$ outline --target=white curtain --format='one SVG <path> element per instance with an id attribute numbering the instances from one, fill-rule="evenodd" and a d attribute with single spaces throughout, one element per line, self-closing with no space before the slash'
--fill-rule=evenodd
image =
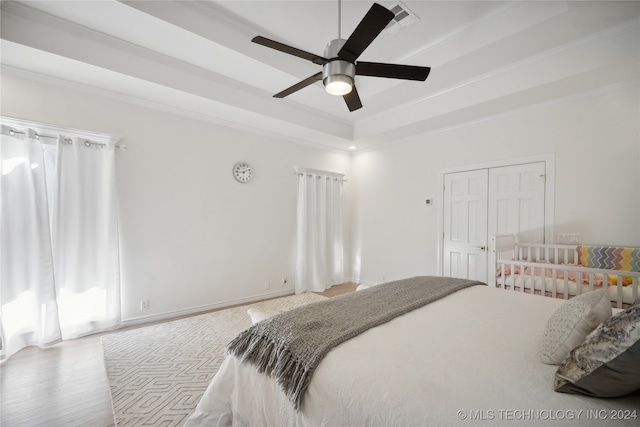
<path id="1" fill-rule="evenodd" d="M 1 340 L 0 359 L 6 358 L 28 345 L 46 346 L 58 343 L 61 339 L 55 288 L 53 256 L 51 250 L 50 226 L 44 157 L 41 143 L 28 134 L 23 140 L 6 134 L 4 126 L 0 142 L 1 177 L 0 182 L 0 289 Z"/>
<path id="2" fill-rule="evenodd" d="M 296 264 L 295 293 L 301 293 L 310 291 L 321 292 L 336 284 L 342 283 L 344 276 L 342 219 L 343 177 L 330 174 L 301 172 L 297 174 L 297 241 Z"/>
<path id="3" fill-rule="evenodd" d="M 69 339 L 117 327 L 120 323 L 119 248 L 115 183 L 115 145 L 99 144 L 77 138 L 59 137 L 56 146 L 43 145 L 29 129 L 22 135 L 7 135 L 8 128 L 3 125 L 0 158 L 2 165 L 2 178 L 0 189 L 0 296 L 1 342 L 0 359 L 7 358 L 22 348 L 32 345 L 47 346 L 64 339 Z"/>

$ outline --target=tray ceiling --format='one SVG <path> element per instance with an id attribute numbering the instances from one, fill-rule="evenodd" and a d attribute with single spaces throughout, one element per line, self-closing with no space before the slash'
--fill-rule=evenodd
<path id="1" fill-rule="evenodd" d="M 391 34 L 384 31 L 359 58 L 366 61 L 428 66 L 433 68 L 426 83 L 357 76 L 356 82 L 364 107 L 350 114 L 341 97 L 329 96 L 319 82 L 281 100 L 272 95 L 321 70 L 318 65 L 251 43 L 252 36 L 260 35 L 321 55 L 327 42 L 338 37 L 347 38 L 371 6 L 372 1 L 342 1 L 340 15 L 337 1 L 2 1 L 1 56 L 2 74 L 14 74 L 107 94 L 147 106 L 309 144 L 345 149 L 352 145 L 362 149 L 432 131 L 459 126 L 559 99 L 637 84 L 640 77 L 640 3 L 636 1 L 492 1 L 428 1 L 378 2 L 389 9 L 399 4 L 418 18 L 414 23 Z"/>

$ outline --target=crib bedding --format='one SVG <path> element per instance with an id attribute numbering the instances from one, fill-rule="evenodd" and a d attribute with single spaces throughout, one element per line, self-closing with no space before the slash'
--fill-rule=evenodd
<path id="1" fill-rule="evenodd" d="M 547 320 L 564 301 L 516 292 L 509 292 L 484 286 L 472 286 L 369 330 L 334 348 L 319 364 L 300 410 L 296 411 L 274 380 L 232 356 L 228 355 L 186 426 L 262 425 L 335 426 L 360 425 L 382 426 L 401 425 L 452 426 L 475 425 L 482 422 L 498 425 L 511 425 L 516 421 L 523 424 L 540 425 L 602 425 L 602 416 L 623 411 L 640 411 L 640 393 L 613 399 L 601 399 L 552 391 L 556 367 L 539 362 L 538 346 Z M 637 418 L 616 421 L 616 425 L 637 425 Z"/>

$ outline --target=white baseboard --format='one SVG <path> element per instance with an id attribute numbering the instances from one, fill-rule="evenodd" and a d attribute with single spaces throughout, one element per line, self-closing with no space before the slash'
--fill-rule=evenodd
<path id="1" fill-rule="evenodd" d="M 239 305 L 246 304 L 266 299 L 290 295 L 294 294 L 294 289 L 286 289 L 278 291 L 267 293 L 231 300 L 180 310 L 156 314 L 125 319 L 121 323 L 121 327 L 126 327 L 170 319 L 209 311 Z"/>

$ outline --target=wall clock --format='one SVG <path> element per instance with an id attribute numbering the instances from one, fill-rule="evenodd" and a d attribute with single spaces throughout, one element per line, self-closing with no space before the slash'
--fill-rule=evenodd
<path id="1" fill-rule="evenodd" d="M 253 177 L 253 171 L 251 167 L 248 163 L 243 162 L 239 162 L 234 165 L 233 170 L 233 174 L 235 178 L 238 182 L 244 183 L 248 183 Z"/>

